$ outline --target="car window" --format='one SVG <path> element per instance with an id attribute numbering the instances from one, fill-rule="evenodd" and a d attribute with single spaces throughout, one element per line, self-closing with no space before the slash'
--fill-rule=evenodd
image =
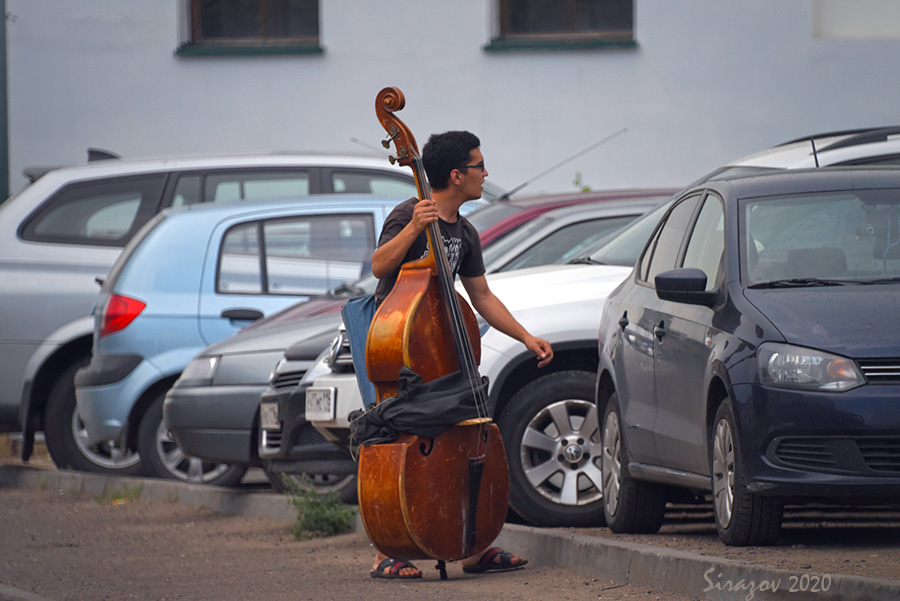
<path id="1" fill-rule="evenodd" d="M 869 281 L 886 278 L 900 277 L 900 201 L 896 190 L 851 190 L 847 191 L 747 199 L 742 207 L 742 264 L 747 266 L 747 285 L 776 281 L 811 279 L 838 279 L 848 281 Z"/>
<path id="2" fill-rule="evenodd" d="M 287 169 L 263 171 L 245 169 L 232 171 L 218 171 L 210 173 L 179 174 L 170 206 L 177 207 L 204 202 L 224 203 L 245 200 L 258 200 L 306 196 L 310 195 L 310 172 L 305 169 Z"/>
<path id="3" fill-rule="evenodd" d="M 580 248 L 586 243 L 602 238 L 633 220 L 634 216 L 621 216 L 593 219 L 571 224 L 555 231 L 533 244 L 527 249 L 501 267 L 498 271 L 507 271 L 534 266 L 565 263 L 571 256 L 575 248 Z M 492 244 L 485 252 L 492 249 Z"/>
<path id="4" fill-rule="evenodd" d="M 707 276 L 706 290 L 712 290 L 715 286 L 724 248 L 724 212 L 722 202 L 717 196 L 710 194 L 706 199 L 696 221 L 686 248 L 685 255 L 682 266 L 700 268 Z"/>
<path id="5" fill-rule="evenodd" d="M 674 268 L 685 233 L 689 224 L 700 195 L 696 195 L 687 198 L 675 205 L 666 217 L 664 222 L 657 231 L 647 248 L 641 262 L 640 275 L 641 279 L 652 284 L 656 275 L 660 273 Z"/>
<path id="6" fill-rule="evenodd" d="M 20 230 L 20 235 L 24 240 L 75 244 L 113 246 L 124 246 L 132 234 L 157 211 L 165 181 L 165 174 L 150 176 L 114 179 L 71 184 L 64 187 L 48 199 L 35 214 L 26 221 Z"/>
<path id="7" fill-rule="evenodd" d="M 376 171 L 356 170 L 332 170 L 331 175 L 331 183 L 334 193 L 349 193 L 372 194 L 386 197 L 409 198 L 417 195 L 417 189 L 412 179 L 398 175 L 396 176 Z"/>
<path id="8" fill-rule="evenodd" d="M 371 255 L 375 244 L 374 220 L 370 214 L 337 214 L 333 215 L 310 215 L 254 222 L 233 227 L 226 234 L 223 241 L 218 271 L 216 289 L 219 293 L 240 294 L 278 294 L 301 295 L 323 294 L 344 282 L 358 279 L 363 265 Z"/>

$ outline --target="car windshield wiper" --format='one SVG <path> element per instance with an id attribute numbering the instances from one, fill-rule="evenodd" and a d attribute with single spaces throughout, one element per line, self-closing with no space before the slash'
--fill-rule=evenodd
<path id="1" fill-rule="evenodd" d="M 361 287 L 348 282 L 345 282 L 330 292 L 329 296 L 335 296 L 342 295 L 348 293 L 355 296 L 361 296 L 365 294 L 365 290 Z"/>
<path id="2" fill-rule="evenodd" d="M 783 279 L 758 283 L 748 286 L 748 288 L 755 289 L 778 288 L 805 287 L 828 286 L 837 286 L 863 284 L 864 282 L 848 280 L 810 278 L 793 278 L 789 279 Z"/>
<path id="3" fill-rule="evenodd" d="M 894 283 L 900 282 L 900 277 L 888 277 L 884 278 L 880 278 L 866 281 L 863 283 L 870 284 Z"/>
<path id="4" fill-rule="evenodd" d="M 595 260 L 589 257 L 580 257 L 571 260 L 566 263 L 569 264 L 580 264 L 601 265 L 605 265 L 605 263 Z"/>

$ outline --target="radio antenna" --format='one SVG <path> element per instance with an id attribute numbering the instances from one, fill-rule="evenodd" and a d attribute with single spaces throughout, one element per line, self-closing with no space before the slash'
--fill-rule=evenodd
<path id="1" fill-rule="evenodd" d="M 616 137 L 626 132 L 627 128 L 622 129 L 604 138 L 598 142 L 584 149 L 560 162 L 529 180 L 507 192 L 497 199 L 501 201 L 509 200 L 510 196 L 517 192 L 544 176 L 557 169 L 563 165 L 606 143 Z"/>

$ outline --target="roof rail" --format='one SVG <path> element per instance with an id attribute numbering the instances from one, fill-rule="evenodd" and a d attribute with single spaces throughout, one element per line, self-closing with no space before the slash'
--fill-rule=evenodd
<path id="1" fill-rule="evenodd" d="M 900 126 L 893 126 L 874 129 L 857 134 L 849 138 L 837 141 L 819 150 L 821 151 L 832 150 L 839 148 L 849 147 L 869 143 L 886 141 L 889 136 L 900 134 Z"/>
<path id="2" fill-rule="evenodd" d="M 777 146 L 783 146 L 800 142 L 807 141 L 811 139 L 816 139 L 841 136 L 852 136 L 880 131 L 889 128 L 883 127 L 861 128 L 819 133 L 801 137 L 784 142 Z"/>

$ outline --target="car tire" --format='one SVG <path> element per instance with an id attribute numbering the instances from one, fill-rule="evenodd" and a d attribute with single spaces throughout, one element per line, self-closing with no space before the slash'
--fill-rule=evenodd
<path id="1" fill-rule="evenodd" d="M 290 493 L 296 486 L 304 490 L 310 483 L 317 493 L 323 495 L 335 494 L 341 502 L 349 504 L 357 504 L 358 500 L 357 491 L 357 477 L 353 474 L 338 475 L 318 474 L 309 474 L 309 483 L 301 475 L 273 471 L 268 463 L 264 462 L 262 468 L 273 488 L 278 492 L 284 494 Z"/>
<path id="2" fill-rule="evenodd" d="M 76 410 L 76 401 L 74 383 L 75 372 L 88 364 L 89 358 L 83 357 L 64 370 L 50 389 L 44 415 L 44 434 L 45 444 L 52 459 L 59 469 L 63 469 L 123 476 L 144 476 L 144 470 L 137 453 L 121 451 L 111 444 L 104 443 L 93 445 L 88 442 L 86 430 Z"/>
<path id="3" fill-rule="evenodd" d="M 603 421 L 602 452 L 603 509 L 607 525 L 614 533 L 650 534 L 658 532 L 664 520 L 667 497 L 666 487 L 659 484 L 635 479 L 630 475 L 627 464 L 627 448 L 622 426 L 617 396 L 613 394 L 607 404 Z"/>
<path id="4" fill-rule="evenodd" d="M 178 446 L 163 422 L 163 404 L 165 392 L 159 394 L 149 405 L 141 418 L 138 433 L 138 449 L 148 474 L 153 477 L 179 480 L 186 482 L 207 484 L 228 487 L 232 487 L 239 484 L 247 470 L 247 466 L 235 464 L 216 464 L 186 455 Z"/>
<path id="5" fill-rule="evenodd" d="M 514 512 L 531 525 L 555 527 L 562 526 L 592 526 L 603 525 L 599 457 L 600 448 L 597 414 L 593 399 L 594 373 L 580 371 L 567 371 L 549 374 L 529 384 L 513 396 L 497 419 L 509 463 L 510 489 L 510 505 Z"/>
<path id="6" fill-rule="evenodd" d="M 747 489 L 733 409 L 730 399 L 726 399 L 720 405 L 716 413 L 710 443 L 710 460 L 712 479 L 712 497 L 717 530 L 721 541 L 728 546 L 762 546 L 774 544 L 780 533 L 783 516 L 783 506 L 765 497 L 751 494 Z"/>

